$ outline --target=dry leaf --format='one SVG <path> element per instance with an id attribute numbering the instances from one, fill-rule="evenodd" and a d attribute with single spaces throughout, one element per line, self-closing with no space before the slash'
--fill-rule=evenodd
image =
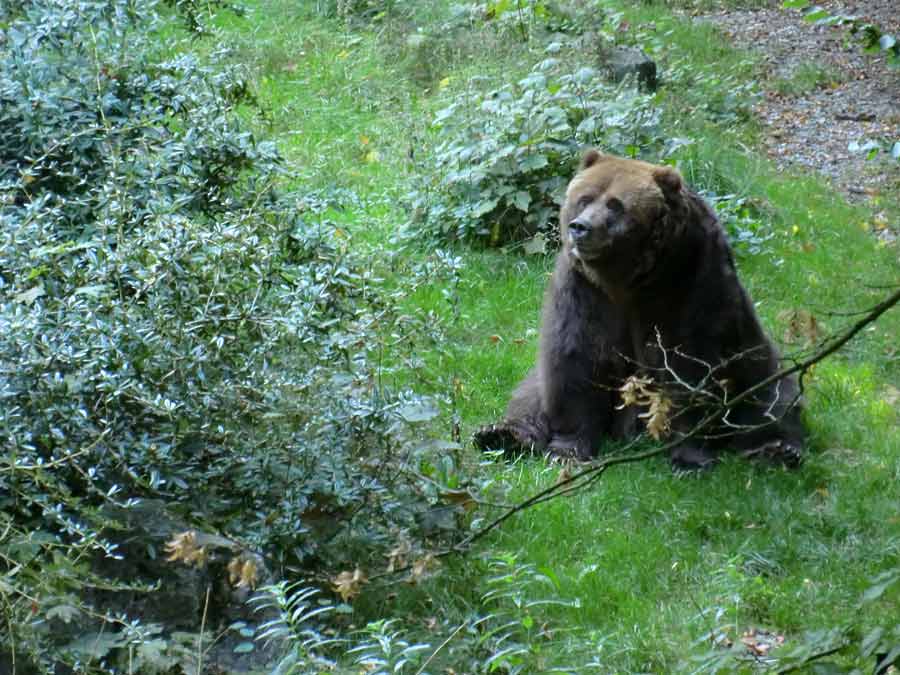
<path id="1" fill-rule="evenodd" d="M 391 573 L 406 566 L 406 560 L 412 549 L 411 543 L 404 537 L 399 542 L 389 553 L 388 560 L 387 572 Z"/>
<path id="2" fill-rule="evenodd" d="M 363 572 L 357 567 L 353 572 L 345 571 L 341 573 L 336 577 L 331 580 L 333 589 L 338 594 L 339 594 L 344 602 L 351 600 L 359 595 L 362 585 L 367 582 L 367 578 Z"/>
<path id="3" fill-rule="evenodd" d="M 258 566 L 255 560 L 250 557 L 242 558 L 238 557 L 231 560 L 227 567 L 229 574 L 229 583 L 236 588 L 247 587 L 252 590 L 255 589 L 258 582 Z"/>
<path id="4" fill-rule="evenodd" d="M 639 414 L 638 417 L 645 420 L 649 435 L 656 440 L 662 439 L 669 433 L 671 413 L 673 406 L 671 401 L 663 392 L 652 388 L 653 383 L 650 379 L 634 376 L 630 376 L 619 390 L 622 397 L 623 402 L 618 409 L 633 405 L 644 406 L 649 408 L 646 412 Z"/>
<path id="5" fill-rule="evenodd" d="M 819 341 L 820 334 L 820 330 L 816 317 L 806 310 L 784 310 L 777 315 L 778 320 L 787 323 L 783 337 L 785 343 L 792 344 L 802 343 L 806 346 L 811 346 Z"/>
<path id="6" fill-rule="evenodd" d="M 644 405 L 643 401 L 648 394 L 648 388 L 651 384 L 651 379 L 634 376 L 630 376 L 625 382 L 619 390 L 622 396 L 623 403 L 616 409 L 622 409 L 631 405 Z"/>
<path id="7" fill-rule="evenodd" d="M 751 653 L 756 656 L 767 656 L 772 649 L 782 646 L 785 640 L 784 636 L 769 631 L 752 629 L 743 633 L 740 639 L 741 643 L 746 646 Z"/>
<path id="8" fill-rule="evenodd" d="M 647 420 L 647 428 L 648 432 L 655 440 L 659 440 L 665 437 L 669 433 L 670 415 L 672 406 L 671 401 L 660 392 L 653 392 L 650 396 L 650 406 L 648 411 L 639 415 L 639 417 Z"/>
<path id="9" fill-rule="evenodd" d="M 467 512 L 474 510 L 477 506 L 477 502 L 470 492 L 466 490 L 448 490 L 441 491 L 440 497 L 445 503 L 460 506 Z"/>
<path id="10" fill-rule="evenodd" d="M 572 465 L 571 461 L 566 461 L 561 468 L 557 476 L 556 481 L 556 485 L 559 485 L 569 480 L 573 476 L 572 469 Z"/>
<path id="11" fill-rule="evenodd" d="M 437 561 L 432 554 L 428 554 L 413 563 L 407 582 L 414 585 L 418 583 L 429 575 L 437 565 Z"/>
<path id="12" fill-rule="evenodd" d="M 165 544 L 165 550 L 169 553 L 167 560 L 171 562 L 183 562 L 188 565 L 194 565 L 199 568 L 206 564 L 207 560 L 207 552 L 205 547 L 198 547 L 197 542 L 197 533 L 194 531 L 188 531 L 175 535 L 172 540 Z"/>

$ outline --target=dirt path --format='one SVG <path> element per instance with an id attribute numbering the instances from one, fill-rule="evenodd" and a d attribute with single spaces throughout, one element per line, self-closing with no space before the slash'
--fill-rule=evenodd
<path id="1" fill-rule="evenodd" d="M 877 204 L 882 196 L 900 192 L 900 162 L 889 157 L 890 144 L 900 139 L 900 67 L 889 67 L 884 54 L 864 54 L 860 42 L 844 28 L 821 26 L 806 22 L 799 11 L 781 9 L 779 1 L 766 9 L 722 12 L 697 18 L 715 23 L 740 46 L 751 48 L 762 53 L 768 77 L 764 83 L 765 95 L 755 110 L 763 124 L 765 151 L 779 167 L 811 169 L 828 176 L 836 187 L 851 200 L 868 199 Z M 818 3 L 831 12 L 855 16 L 875 24 L 900 40 L 900 0 L 825 0 Z M 884 150 L 876 160 L 867 160 L 864 153 L 848 149 L 852 143 L 863 144 L 872 140 L 880 141 Z M 900 223 L 890 223 L 890 229 L 897 232 Z"/>

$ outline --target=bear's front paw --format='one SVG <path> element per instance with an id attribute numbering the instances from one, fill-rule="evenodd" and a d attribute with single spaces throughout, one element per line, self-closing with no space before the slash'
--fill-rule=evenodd
<path id="1" fill-rule="evenodd" d="M 504 423 L 484 426 L 474 433 L 472 438 L 474 446 L 482 451 L 502 451 L 507 456 L 517 456 L 523 454 L 529 454 L 534 452 L 534 444 L 522 439 L 513 428 Z"/>
<path id="2" fill-rule="evenodd" d="M 554 439 L 549 445 L 547 451 L 550 456 L 563 460 L 573 460 L 581 462 L 587 462 L 593 459 L 593 453 L 589 444 L 585 442 L 561 439 Z"/>

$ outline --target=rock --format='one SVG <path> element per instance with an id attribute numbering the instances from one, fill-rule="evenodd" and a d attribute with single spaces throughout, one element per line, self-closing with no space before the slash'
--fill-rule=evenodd
<path id="1" fill-rule="evenodd" d="M 190 630 L 200 626 L 205 613 L 207 625 L 243 618 L 254 620 L 253 610 L 244 604 L 253 590 L 246 582 L 255 587 L 273 581 L 262 558 L 253 552 L 242 551 L 236 543 L 218 535 L 194 529 L 160 500 L 143 500 L 128 508 L 104 506 L 104 515 L 117 524 L 117 529 L 108 531 L 105 535 L 118 545 L 119 560 L 104 558 L 95 561 L 95 571 L 108 578 L 137 585 L 157 585 L 151 592 L 133 591 L 96 592 L 91 599 L 99 607 L 127 613 L 172 629 Z M 181 539 L 182 546 L 172 548 Z"/>
<path id="2" fill-rule="evenodd" d="M 650 91 L 655 91 L 657 87 L 657 65 L 648 55 L 639 48 L 619 46 L 610 50 L 607 59 L 607 63 L 612 79 L 617 82 L 621 81 L 630 76 L 635 78 L 641 87 Z"/>

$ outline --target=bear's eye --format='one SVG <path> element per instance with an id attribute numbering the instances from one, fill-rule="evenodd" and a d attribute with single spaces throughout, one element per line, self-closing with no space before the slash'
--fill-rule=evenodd
<path id="1" fill-rule="evenodd" d="M 583 195 L 578 199 L 577 203 L 577 207 L 579 211 L 585 208 L 593 201 L 593 197 L 589 195 Z"/>
<path id="2" fill-rule="evenodd" d="M 606 205 L 610 212 L 616 215 L 621 215 L 624 211 L 624 205 L 618 198 L 612 197 L 607 200 Z"/>

